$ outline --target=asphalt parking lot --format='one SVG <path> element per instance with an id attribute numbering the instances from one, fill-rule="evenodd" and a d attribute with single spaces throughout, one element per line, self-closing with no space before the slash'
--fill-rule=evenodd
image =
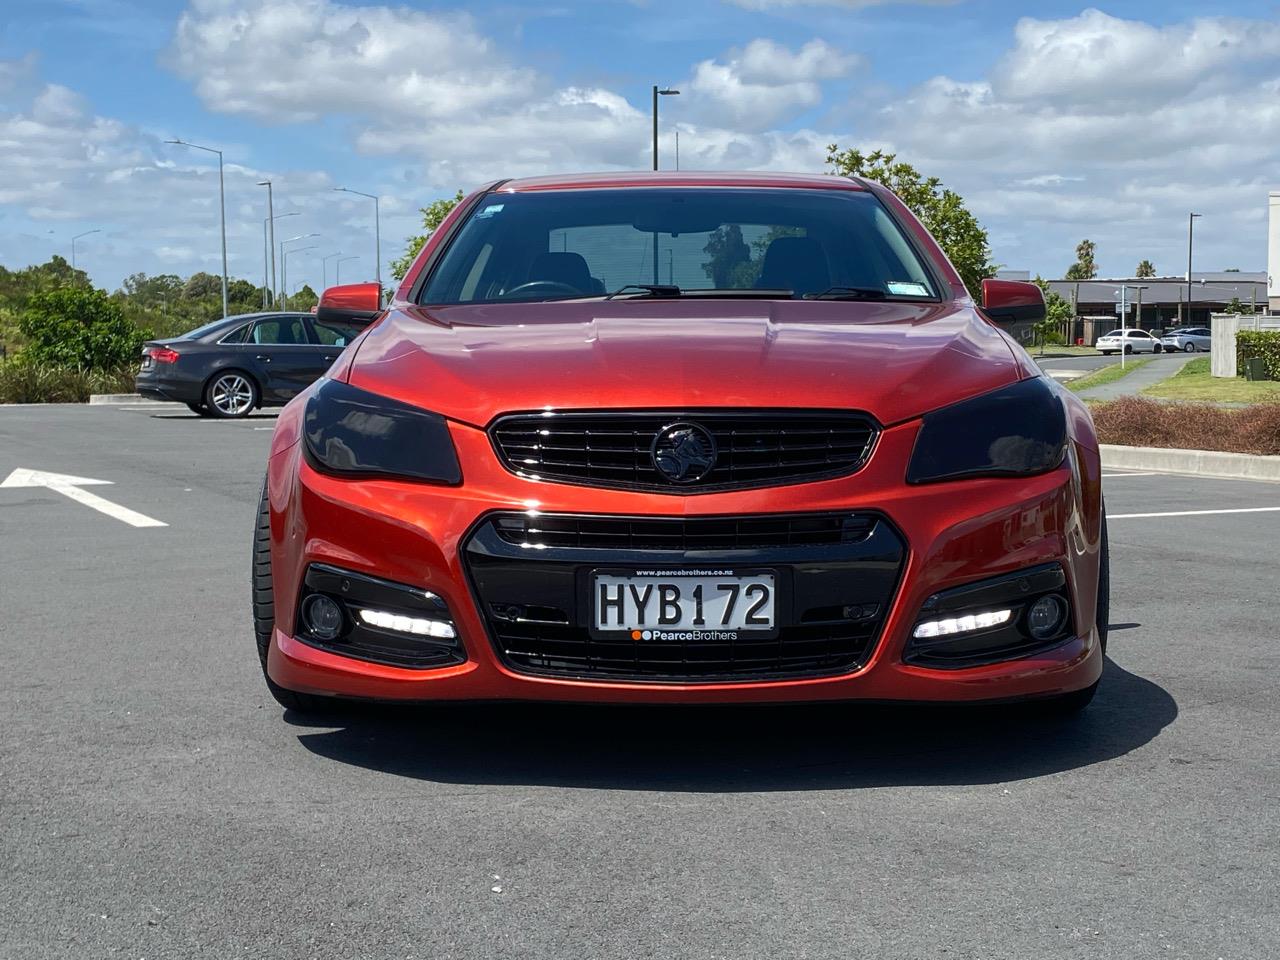
<path id="1" fill-rule="evenodd" d="M 6 660 L 0 700 L 0 957 L 23 957 L 1033 958 L 1271 958 L 1280 950 L 1280 629 L 1280 485 L 1107 471 L 1105 482 L 1113 551 L 1111 658 L 1096 702 L 1081 718 L 1053 721 L 1000 711 L 919 711 L 880 707 L 679 710 L 504 706 L 349 711 L 317 723 L 282 713 L 263 687 L 253 649 L 247 594 L 250 531 L 273 419 L 200 421 L 179 407 L 0 407 L 0 482 L 22 468 L 108 481 L 110 485 L 0 487 L 0 645 Z M 84 491 L 125 509 L 104 513 Z"/>

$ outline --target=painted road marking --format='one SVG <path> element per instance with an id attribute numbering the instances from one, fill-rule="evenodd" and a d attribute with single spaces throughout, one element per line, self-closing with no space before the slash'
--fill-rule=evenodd
<path id="1" fill-rule="evenodd" d="M 1236 514 L 1244 514 L 1270 512 L 1280 512 L 1280 506 L 1268 507 L 1201 510 L 1162 512 L 1107 515 L 1107 520 L 1118 519 L 1127 519 L 1173 517 Z"/>
<path id="2" fill-rule="evenodd" d="M 81 488 L 87 485 L 111 485 L 111 481 L 19 468 L 15 470 L 0 484 L 0 488 L 20 488 L 43 487 L 59 493 L 81 504 L 134 527 L 167 527 L 165 523 L 112 502 Z"/>
<path id="3" fill-rule="evenodd" d="M 1100 476 L 1104 479 L 1119 477 L 1143 477 L 1161 475 L 1157 472 L 1153 471 L 1151 472 L 1135 472 L 1105 473 Z"/>

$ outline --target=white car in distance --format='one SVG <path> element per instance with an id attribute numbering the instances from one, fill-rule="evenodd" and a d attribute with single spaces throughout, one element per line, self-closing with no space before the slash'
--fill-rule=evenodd
<path id="1" fill-rule="evenodd" d="M 1143 353 L 1161 353 L 1163 348 L 1160 340 L 1144 330 L 1127 328 L 1122 330 L 1114 330 L 1098 338 L 1094 346 L 1105 356 L 1122 351 L 1126 354 Z"/>

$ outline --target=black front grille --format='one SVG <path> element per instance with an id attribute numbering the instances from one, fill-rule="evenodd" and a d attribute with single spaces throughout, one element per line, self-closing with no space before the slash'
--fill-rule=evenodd
<path id="1" fill-rule="evenodd" d="M 520 545 L 627 550 L 724 550 L 784 546 L 809 546 L 859 542 L 869 537 L 877 518 L 869 514 L 842 514 L 742 517 L 656 518 L 652 517 L 552 516 L 517 514 L 498 517 L 493 521 L 498 535 L 508 543 Z"/>
<path id="2" fill-rule="evenodd" d="M 643 412 L 566 412 L 510 415 L 497 420 L 489 431 L 496 450 L 505 467 L 519 475 L 595 486 L 692 493 L 804 482 L 849 474 L 860 468 L 868 457 L 878 430 L 872 419 L 862 414 L 841 412 L 771 411 L 738 412 L 684 410 Z M 651 453 L 656 436 L 667 426 L 689 422 L 703 427 L 715 440 L 717 454 L 714 466 L 696 483 L 674 483 L 658 471 Z"/>
<path id="3" fill-rule="evenodd" d="M 534 675 L 658 682 L 747 681 L 849 673 L 866 662 L 878 638 L 905 560 L 904 540 L 884 518 L 873 513 L 738 517 L 670 518 L 508 514 L 494 515 L 481 522 L 464 544 L 464 557 L 482 616 L 501 660 L 514 670 Z M 778 636 L 759 640 L 743 630 L 733 642 L 648 642 L 591 636 L 589 608 L 593 570 L 672 568 L 682 566 L 774 570 L 778 586 Z"/>

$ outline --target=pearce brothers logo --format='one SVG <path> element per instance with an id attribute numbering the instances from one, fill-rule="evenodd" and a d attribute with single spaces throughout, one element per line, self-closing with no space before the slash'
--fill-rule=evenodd
<path id="1" fill-rule="evenodd" d="M 655 469 L 666 479 L 674 483 L 694 483 L 704 478 L 714 468 L 717 457 L 717 448 L 714 438 L 707 429 L 696 423 L 681 422 L 666 426 L 657 433 L 651 447 L 651 455 Z"/>

